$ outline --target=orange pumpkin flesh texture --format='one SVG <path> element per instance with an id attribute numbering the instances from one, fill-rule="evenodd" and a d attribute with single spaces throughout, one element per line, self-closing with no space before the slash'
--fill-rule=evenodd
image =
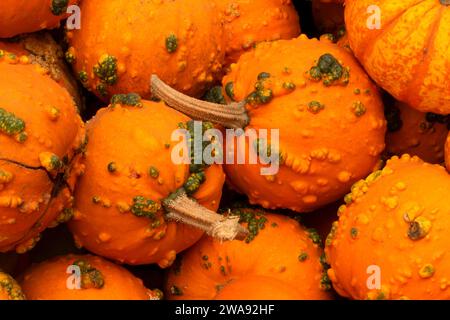
<path id="1" fill-rule="evenodd" d="M 169 271 L 165 289 L 167 298 L 185 300 L 207 300 L 216 299 L 221 300 L 236 299 L 243 300 L 260 299 L 275 300 L 284 299 L 288 300 L 307 299 L 329 299 L 328 293 L 321 288 L 322 268 L 320 261 L 321 250 L 318 245 L 313 243 L 307 230 L 294 220 L 284 216 L 273 214 L 265 214 L 259 210 L 238 209 L 258 230 L 261 225 L 265 226 L 253 233 L 251 241 L 238 241 L 220 242 L 209 237 L 205 237 L 178 258 L 176 262 Z"/>
<path id="2" fill-rule="evenodd" d="M 215 0 L 223 16 L 226 58 L 226 65 L 237 62 L 241 54 L 247 50 L 252 48 L 257 43 L 265 41 L 272 41 L 282 39 L 290 39 L 300 35 L 300 26 L 298 14 L 291 0 Z"/>
<path id="3" fill-rule="evenodd" d="M 84 105 L 80 88 L 70 69 L 66 64 L 63 50 L 56 42 L 48 32 L 39 32 L 35 33 L 13 38 L 15 41 L 0 41 L 0 50 L 4 50 L 19 56 L 27 56 L 32 63 L 41 65 L 42 67 L 46 68 L 53 79 L 69 91 L 79 109 L 82 110 Z"/>
<path id="4" fill-rule="evenodd" d="M 207 87 L 221 78 L 224 65 L 236 61 L 240 54 L 257 42 L 297 36 L 300 32 L 297 13 L 290 0 L 260 0 L 256 1 L 236 0 L 153 1 L 127 0 L 113 1 L 99 0 L 81 2 L 81 11 L 83 15 L 81 29 L 68 32 L 67 36 L 70 44 L 68 55 L 79 78 L 88 89 L 106 100 L 114 94 L 128 92 L 136 92 L 144 98 L 150 98 L 148 82 L 151 74 L 157 74 L 165 81 L 178 90 L 192 96 L 201 96 Z"/>
<path id="5" fill-rule="evenodd" d="M 345 16 L 347 30 L 351 47 L 355 54 L 371 77 L 383 88 L 397 99 L 423 112 L 432 112 L 440 114 L 450 114 L 450 88 L 448 84 L 450 80 L 450 57 L 448 53 L 450 38 L 450 7 L 446 0 L 427 0 L 423 1 L 411 0 L 396 1 L 386 0 L 347 0 L 345 7 Z M 372 23 L 372 18 L 366 10 L 371 6 L 377 6 L 381 14 L 381 24 L 379 29 L 371 29 L 366 25 Z"/>
<path id="6" fill-rule="evenodd" d="M 68 16 L 66 13 L 67 7 L 71 5 L 76 4 L 79 0 L 2 0 L 0 3 L 0 38 L 9 38 L 24 33 L 28 33 L 45 29 L 52 29 L 60 26 L 60 21 Z"/>
<path id="7" fill-rule="evenodd" d="M 26 299 L 20 287 L 17 283 L 12 277 L 5 273 L 1 271 L 0 272 L 0 301 L 5 300 L 22 300 Z"/>
<path id="8" fill-rule="evenodd" d="M 64 220 L 71 215 L 72 196 L 75 180 L 81 171 L 78 155 L 84 142 L 84 126 L 78 114 L 73 101 L 68 92 L 49 77 L 46 70 L 39 66 L 29 64 L 29 59 L 25 56 L 17 57 L 1 50 L 0 68 L 0 109 L 0 252 L 15 250 L 20 253 L 32 248 L 43 230 Z"/>
<path id="9" fill-rule="evenodd" d="M 202 236 L 202 232 L 179 223 L 165 221 L 162 208 L 154 213 L 152 218 L 132 214 L 135 197 L 142 197 L 154 201 L 155 206 L 185 184 L 189 174 L 189 164 L 175 164 L 170 157 L 176 142 L 171 142 L 171 135 L 177 129 L 179 123 L 184 123 L 190 119 L 161 103 L 142 101 L 142 107 L 121 105 L 120 104 L 99 110 L 97 114 L 87 125 L 89 142 L 84 160 L 85 172 L 80 179 L 76 193 L 76 215 L 69 225 L 78 244 L 99 255 L 130 264 L 142 264 L 157 263 L 162 267 L 170 266 L 177 253 L 192 245 Z M 212 165 L 205 170 L 206 179 L 194 195 L 199 203 L 214 211 L 218 209 L 224 181 L 224 174 L 220 165 Z"/>
<path id="10" fill-rule="evenodd" d="M 349 53 L 327 41 L 319 41 L 302 36 L 294 40 L 260 44 L 255 50 L 244 55 L 223 80 L 224 87 L 229 83 L 233 84 L 235 101 L 242 101 L 252 92 L 258 75 L 262 72 L 270 73 L 272 81 L 271 88 L 274 97 L 267 105 L 247 106 L 250 123 L 245 129 L 280 129 L 280 150 L 282 162 L 279 172 L 273 177 L 260 175 L 261 165 L 225 165 L 224 169 L 231 185 L 248 196 L 252 204 L 259 204 L 266 208 L 288 208 L 298 212 L 312 211 L 336 200 L 344 195 L 353 183 L 371 172 L 375 167 L 384 148 L 385 123 L 382 104 L 377 89 Z M 348 84 L 335 84 L 327 86 L 321 81 L 312 80 L 309 71 L 317 64 L 320 57 L 328 52 L 345 68 L 349 68 L 349 77 Z M 287 82 L 296 85 L 294 90 L 283 89 Z"/>
<path id="11" fill-rule="evenodd" d="M 339 221 L 334 224 L 331 232 L 326 241 L 326 254 L 331 268 L 328 273 L 335 289 L 341 296 L 358 299 L 449 299 L 450 259 L 447 254 L 448 250 L 448 230 L 450 226 L 450 204 L 448 200 L 448 191 L 450 187 L 450 177 L 442 166 L 428 164 L 416 157 L 405 155 L 400 158 L 394 156 L 382 170 L 373 174 L 363 181 L 358 182 L 352 189 L 352 193 L 346 197 L 347 206 L 343 206 L 339 211 Z M 368 279 L 375 271 L 367 271 L 370 266 L 379 267 L 381 285 L 379 289 L 373 287 L 369 289 L 368 284 L 376 285 L 374 278 Z"/>
<path id="12" fill-rule="evenodd" d="M 389 156 L 406 154 L 415 155 L 429 163 L 440 164 L 444 162 L 444 149 L 445 143 L 449 130 L 445 121 L 440 121 L 444 117 L 437 115 L 423 113 L 412 108 L 403 103 L 396 102 L 393 106 L 387 106 L 388 127 L 389 129 L 386 138 L 386 151 Z"/>
<path id="13" fill-rule="evenodd" d="M 21 284 L 28 300 L 147 300 L 151 299 L 154 300 L 162 298 L 159 290 L 150 290 L 145 288 L 141 280 L 137 278 L 124 268 L 108 261 L 102 258 L 90 255 L 71 255 L 57 257 L 32 266 L 24 275 Z M 67 271 L 70 266 L 79 266 L 81 273 L 81 280 L 78 288 L 76 287 L 75 274 L 72 275 Z M 74 277 L 73 282 L 69 277 Z"/>

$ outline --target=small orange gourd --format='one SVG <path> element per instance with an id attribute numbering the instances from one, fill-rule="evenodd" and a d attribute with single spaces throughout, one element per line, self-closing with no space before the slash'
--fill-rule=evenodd
<path id="1" fill-rule="evenodd" d="M 400 158 L 396 156 L 388 160 L 386 167 L 354 185 L 351 193 L 345 197 L 347 204 L 339 209 L 339 221 L 335 222 L 326 242 L 326 253 L 328 262 L 331 266 L 328 273 L 335 289 L 340 295 L 354 299 L 450 299 L 450 258 L 447 254 L 448 250 L 448 230 L 450 226 L 450 204 L 448 200 L 448 191 L 450 187 L 450 176 L 442 166 L 425 163 L 417 157 L 404 155 Z"/>
<path id="2" fill-rule="evenodd" d="M 312 211 L 337 200 L 346 193 L 354 182 L 372 172 L 379 162 L 380 155 L 384 148 L 384 139 L 386 124 L 381 100 L 377 89 L 349 52 L 327 41 L 307 38 L 303 35 L 296 39 L 262 43 L 254 50 L 242 55 L 238 63 L 231 66 L 231 71 L 223 80 L 226 98 L 238 101 L 227 106 L 198 101 L 175 92 L 154 77 L 152 81 L 153 93 L 175 108 L 195 118 L 216 122 L 228 128 L 243 128 L 247 135 L 252 130 L 256 131 L 257 139 L 249 142 L 239 149 L 242 155 L 259 155 L 272 152 L 272 145 L 278 144 L 274 157 L 279 165 L 278 172 L 262 175 L 261 169 L 269 166 L 261 163 L 253 164 L 249 161 L 239 164 L 236 151 L 233 163 L 227 160 L 224 168 L 230 184 L 249 197 L 251 203 L 261 205 L 265 208 L 287 208 L 299 212 Z M 279 141 L 271 142 L 271 129 L 279 133 Z M 234 149 L 238 150 L 237 139 L 233 139 Z M 224 154 L 233 149 L 227 145 Z M 267 137 L 262 136 L 266 129 Z"/>
<path id="3" fill-rule="evenodd" d="M 82 21 L 80 30 L 69 31 L 67 35 L 70 45 L 67 55 L 78 77 L 85 87 L 106 101 L 114 94 L 136 92 L 144 98 L 149 98 L 149 87 L 150 75 L 155 73 L 177 89 L 190 95 L 198 96 L 202 94 L 206 87 L 219 77 L 224 59 L 224 49 L 221 25 L 216 4 L 212 1 L 197 0 L 191 1 L 157 1 L 123 0 L 112 1 L 106 0 L 84 1 L 80 4 L 82 15 Z"/>
<path id="4" fill-rule="evenodd" d="M 448 44 L 450 40 L 450 0 L 426 0 L 422 1 L 410 0 L 397 1 L 385 0 L 348 0 L 345 4 L 345 13 L 346 27 L 351 47 L 355 54 L 370 76 L 384 89 L 397 99 L 422 112 L 431 112 L 444 115 L 450 113 L 450 88 L 448 84 L 450 77 L 450 56 L 448 52 Z"/>
<path id="5" fill-rule="evenodd" d="M 28 300 L 150 300 L 158 300 L 162 298 L 161 290 L 150 290 L 144 287 L 142 280 L 137 278 L 124 268 L 99 257 L 88 255 L 69 255 L 57 257 L 32 266 L 25 272 L 21 284 Z"/>
<path id="6" fill-rule="evenodd" d="M 300 26 L 298 14 L 291 0 L 255 0 L 251 1 L 245 0 L 215 0 L 222 15 L 224 26 L 225 45 L 226 55 L 226 65 L 236 62 L 242 53 L 252 48 L 256 44 L 263 41 L 272 41 L 282 39 L 290 39 L 300 35 Z"/>
<path id="7" fill-rule="evenodd" d="M 80 111 L 84 109 L 84 102 L 81 93 L 81 89 L 65 61 L 64 53 L 62 49 L 53 38 L 49 32 L 36 32 L 38 33 L 29 34 L 15 37 L 13 41 L 6 40 L 0 41 L 0 49 L 14 54 L 18 56 L 27 56 L 32 64 L 38 64 L 49 71 L 50 76 L 57 82 L 69 91 Z"/>
<path id="8" fill-rule="evenodd" d="M 39 234 L 48 227 L 68 219 L 71 215 L 72 193 L 76 178 L 82 172 L 78 162 L 85 140 L 84 125 L 79 116 L 73 100 L 67 91 L 47 75 L 48 71 L 40 66 L 31 64 L 27 56 L 19 56 L 0 50 L 0 124 L 0 252 L 15 250 L 20 253 L 32 248 L 39 238 Z"/>
<path id="9" fill-rule="evenodd" d="M 388 132 L 386 138 L 386 151 L 389 156 L 406 154 L 415 155 L 429 163 L 441 164 L 444 160 L 444 148 L 450 125 L 447 123 L 450 118 L 443 116 L 430 113 L 423 113 L 414 109 L 403 103 L 397 102 L 392 103 L 394 104 L 386 106 L 386 116 L 388 120 Z"/>
<path id="10" fill-rule="evenodd" d="M 20 34 L 33 32 L 45 29 L 51 29 L 56 28 L 60 25 L 60 21 L 68 16 L 66 12 L 69 5 L 77 4 L 78 0 L 2 0 L 0 3 L 0 38 L 9 38 Z"/>
<path id="11" fill-rule="evenodd" d="M 217 210 L 220 201 L 224 179 L 224 174 L 221 165 L 205 167 L 175 162 L 173 156 L 178 153 L 177 149 L 178 141 L 172 141 L 172 134 L 189 123 L 190 119 L 164 104 L 142 100 L 135 94 L 113 96 L 111 105 L 98 111 L 97 115 L 87 124 L 89 142 L 83 163 L 85 167 L 85 173 L 80 179 L 76 193 L 76 215 L 69 225 L 78 244 L 99 255 L 128 264 L 142 264 L 157 263 L 163 268 L 171 265 L 177 253 L 194 244 L 203 234 L 202 229 L 218 237 L 218 228 L 209 229 L 205 224 L 209 221 L 204 219 L 205 209 L 196 208 L 197 204 L 190 200 L 186 195 L 193 196 L 200 204 L 213 211 Z M 173 219 L 188 222 L 200 230 L 170 220 L 165 211 L 171 213 Z M 237 236 L 231 231 L 231 238 Z M 237 221 L 235 227 L 239 227 Z"/>
<path id="12" fill-rule="evenodd" d="M 284 216 L 266 213 L 260 210 L 242 208 L 233 210 L 229 214 L 240 216 L 242 223 L 252 231 L 246 241 L 231 241 L 224 243 L 208 237 L 203 238 L 179 258 L 169 271 L 165 289 L 167 299 L 186 300 L 297 300 L 301 299 L 310 300 L 328 299 L 329 295 L 325 290 L 328 286 L 327 279 L 323 277 L 323 267 L 320 261 L 321 252 L 320 241 L 315 233 L 307 230 L 296 221 Z"/>

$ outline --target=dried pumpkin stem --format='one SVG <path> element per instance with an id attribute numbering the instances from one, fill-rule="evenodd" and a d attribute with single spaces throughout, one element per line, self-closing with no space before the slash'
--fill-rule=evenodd
<path id="1" fill-rule="evenodd" d="M 216 213 L 202 206 L 187 196 L 187 195 L 182 189 L 164 201 L 164 206 L 167 212 L 167 216 L 168 218 L 191 226 L 202 230 L 214 238 L 225 241 L 232 240 L 245 240 L 249 234 L 247 229 L 239 224 L 239 217 L 227 217 Z"/>
<path id="2" fill-rule="evenodd" d="M 245 100 L 238 103 L 234 102 L 227 105 L 217 104 L 204 101 L 193 98 L 179 92 L 167 85 L 156 75 L 152 75 L 151 80 L 151 90 L 153 96 L 162 100 L 171 107 L 197 120 L 209 121 L 223 126 L 227 128 L 231 128 L 235 129 L 239 128 L 243 128 L 247 126 L 249 122 L 249 118 L 245 108 L 246 102 Z"/>

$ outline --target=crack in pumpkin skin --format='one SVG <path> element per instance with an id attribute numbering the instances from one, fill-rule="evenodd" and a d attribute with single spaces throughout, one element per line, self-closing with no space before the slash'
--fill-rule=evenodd
<path id="1" fill-rule="evenodd" d="M 448 299 L 450 295 L 448 279 L 450 261 L 446 255 L 447 242 L 447 229 L 450 222 L 448 215 L 450 209 L 445 196 L 450 185 L 450 179 L 444 168 L 438 165 L 432 165 L 424 162 L 417 157 L 404 155 L 400 158 L 396 156 L 387 161 L 386 167 L 354 185 L 351 195 L 346 197 L 346 204 L 339 209 L 339 220 L 333 224 L 332 231 L 327 239 L 325 251 L 331 268 L 328 272 L 334 287 L 340 295 L 354 299 L 403 299 L 407 297 L 411 299 Z M 366 284 L 369 275 L 366 270 L 371 265 L 377 265 L 381 271 L 381 290 L 369 290 Z"/>
<path id="2" fill-rule="evenodd" d="M 84 135 L 84 126 L 76 110 L 74 103 L 67 91 L 49 77 L 48 72 L 38 65 L 30 65 L 31 61 L 23 56 L 13 56 L 6 52 L 0 59 L 0 68 L 7 76 L 0 85 L 10 93 L 2 95 L 1 104 L 9 114 L 13 114 L 22 119 L 29 137 L 19 145 L 7 135 L 0 133 L 0 142 L 2 146 L 0 153 L 0 168 L 2 178 L 0 184 L 0 209 L 2 216 L 0 223 L 0 251 L 4 252 L 15 249 L 18 253 L 22 253 L 32 248 L 39 239 L 39 235 L 44 229 L 57 223 L 64 208 L 71 206 L 72 192 L 76 178 L 83 171 L 78 162 Z M 27 101 L 26 108 L 16 101 Z M 58 133 L 64 131 L 64 136 Z"/>
<path id="3" fill-rule="evenodd" d="M 237 241 L 223 242 L 207 237 L 203 238 L 179 257 L 170 270 L 165 285 L 165 292 L 168 299 L 179 300 L 199 299 L 204 300 L 219 299 L 307 299 L 330 299 L 327 291 L 320 288 L 322 273 L 320 258 L 322 251 L 320 247 L 312 242 L 306 229 L 293 219 L 257 209 L 241 208 L 231 210 L 229 214 L 240 216 L 242 224 L 248 227 L 251 232 L 247 242 Z M 298 259 L 301 254 L 307 255 L 307 259 Z"/>
<path id="4" fill-rule="evenodd" d="M 77 4 L 79 0 L 18 0 L 3 0 L 0 4 L 0 38 L 10 38 L 20 34 L 29 33 L 45 29 L 53 29 L 59 27 L 61 20 L 68 17 L 66 10 L 67 6 Z"/>

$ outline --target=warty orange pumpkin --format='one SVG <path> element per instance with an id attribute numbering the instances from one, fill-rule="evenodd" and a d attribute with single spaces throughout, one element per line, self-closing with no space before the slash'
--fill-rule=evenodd
<path id="1" fill-rule="evenodd" d="M 204 166 L 173 162 L 172 156 L 179 143 L 171 140 L 173 132 L 181 128 L 190 128 L 190 118 L 162 104 L 143 100 L 136 94 L 114 96 L 110 107 L 101 109 L 87 125 L 89 142 L 83 163 L 85 167 L 85 173 L 80 179 L 76 193 L 76 215 L 69 225 L 78 244 L 99 255 L 128 264 L 142 264 L 157 263 L 164 268 L 170 266 L 178 253 L 195 243 L 202 235 L 204 231 L 223 239 L 236 237 L 240 231 L 239 224 L 214 213 L 219 206 L 224 180 L 224 174 L 221 165 Z M 221 220 L 226 221 L 233 229 L 220 230 L 219 225 Z M 196 228 L 172 221 L 168 218 L 188 223 Z M 198 204 L 189 199 L 194 196 Z M 199 203 L 210 210 L 200 208 Z"/>
<path id="2" fill-rule="evenodd" d="M 11 40 L 0 40 L 0 49 L 14 54 L 18 56 L 27 56 L 31 63 L 38 64 L 49 71 L 49 75 L 57 82 L 69 91 L 80 111 L 84 109 L 84 102 L 82 97 L 80 88 L 70 69 L 67 65 L 65 61 L 64 53 L 62 49 L 53 38 L 49 32 L 39 32 L 30 34 L 18 36 Z"/>
<path id="3" fill-rule="evenodd" d="M 241 221 L 251 232 L 246 241 L 230 241 L 224 243 L 206 236 L 178 258 L 176 262 L 169 271 L 165 287 L 166 297 L 170 299 L 183 300 L 262 300 L 297 300 L 301 299 L 310 300 L 331 298 L 326 290 L 330 286 L 320 261 L 322 251 L 317 234 L 311 230 L 307 230 L 296 221 L 285 216 L 270 214 L 258 209 L 239 208 L 230 211 L 228 215 L 238 215 Z"/>
<path id="4" fill-rule="evenodd" d="M 444 162 L 444 149 L 445 143 L 450 127 L 450 117 L 447 117 L 430 113 L 423 113 L 414 109 L 403 103 L 398 102 L 394 102 L 386 105 L 386 115 L 388 122 L 388 132 L 386 138 L 386 151 L 389 157 L 395 155 L 401 156 L 406 153 L 412 156 L 416 155 L 426 162 L 440 164 Z"/>
<path id="5" fill-rule="evenodd" d="M 157 1 L 123 0 L 115 1 L 97 0 L 95 1 L 84 1 L 80 4 L 83 19 L 79 30 L 68 31 L 67 36 L 70 46 L 67 53 L 68 60 L 72 63 L 78 77 L 85 87 L 106 101 L 114 94 L 136 92 L 144 98 L 149 98 L 149 83 L 151 74 L 155 73 L 177 89 L 190 95 L 200 96 L 208 85 L 219 78 L 225 53 L 221 26 L 216 4 L 212 1 L 197 0 L 193 1 Z"/>
<path id="6" fill-rule="evenodd" d="M 124 268 L 99 257 L 88 255 L 69 255 L 56 257 L 30 267 L 25 273 L 21 282 L 24 291 L 28 300 L 150 300 L 158 300 L 162 298 L 162 294 L 160 290 L 150 290 L 144 287 L 142 280 L 137 278 Z"/>
<path id="7" fill-rule="evenodd" d="M 0 38 L 9 38 L 20 34 L 33 32 L 45 29 L 52 29 L 57 27 L 60 25 L 60 21 L 68 16 L 66 13 L 68 6 L 78 3 L 78 0 L 2 0 L 0 3 Z"/>
<path id="8" fill-rule="evenodd" d="M 76 179 L 82 170 L 78 162 L 85 142 L 84 125 L 78 114 L 74 103 L 68 92 L 47 75 L 48 71 L 40 66 L 31 64 L 28 56 L 19 56 L 0 50 L 0 73 L 4 76 L 0 78 L 0 246 L 0 253 L 16 249 L 20 254 L 33 247 L 43 230 L 71 217 L 72 193 Z"/>
<path id="9" fill-rule="evenodd" d="M 261 175 L 261 169 L 268 166 L 248 162 L 241 164 L 235 159 L 231 165 L 228 160 L 224 168 L 231 185 L 248 196 L 252 204 L 258 204 L 270 209 L 287 208 L 299 212 L 312 211 L 340 198 L 348 191 L 353 183 L 371 172 L 376 168 L 383 150 L 386 125 L 382 103 L 377 89 L 349 52 L 329 42 L 310 39 L 303 35 L 296 39 L 262 43 L 254 50 L 242 55 L 238 63 L 231 66 L 231 71 L 223 80 L 226 98 L 237 101 L 228 106 L 199 101 L 176 92 L 154 76 L 152 80 L 152 92 L 171 106 L 195 118 L 215 122 L 229 128 L 245 128 L 246 133 L 249 129 L 279 130 L 279 144 L 277 159 L 280 166 L 277 174 Z M 266 148 L 272 150 L 270 136 L 263 141 L 255 140 L 242 147 L 241 154 L 264 154 Z M 233 147 L 225 146 L 224 154 L 228 153 Z M 234 150 L 238 150 L 234 139 L 234 144 Z"/>
<path id="10" fill-rule="evenodd" d="M 448 230 L 450 226 L 450 204 L 448 200 L 448 191 L 450 187 L 450 176 L 442 166 L 425 163 L 417 157 L 404 155 L 400 158 L 396 156 L 388 161 L 386 167 L 354 185 L 351 192 L 345 199 L 347 204 L 339 209 L 339 221 L 335 222 L 326 242 L 326 253 L 328 262 L 331 266 L 328 273 L 335 289 L 340 295 L 354 299 L 450 299 L 450 258 L 448 254 Z"/>
<path id="11" fill-rule="evenodd" d="M 450 79 L 450 57 L 448 50 L 450 39 L 450 2 L 446 0 L 426 0 L 422 1 L 410 0 L 399 1 L 383 0 L 347 0 L 345 7 L 345 17 L 347 30 L 351 47 L 357 57 L 371 77 L 384 89 L 397 99 L 420 111 L 446 114 L 450 114 L 450 87 L 448 83 Z"/>

